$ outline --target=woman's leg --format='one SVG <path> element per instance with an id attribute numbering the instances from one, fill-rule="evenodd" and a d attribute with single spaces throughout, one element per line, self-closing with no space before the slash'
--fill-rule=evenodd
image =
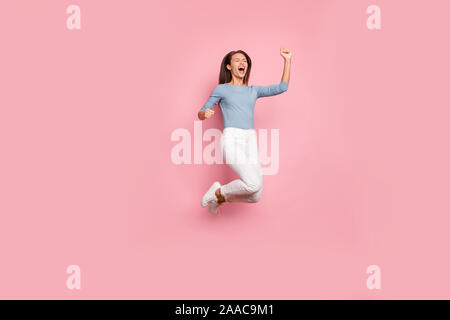
<path id="1" fill-rule="evenodd" d="M 262 183 L 263 185 L 262 173 L 257 146 L 256 134 L 254 130 L 244 130 L 228 130 L 226 136 L 221 139 L 222 147 L 222 151 L 227 164 L 236 172 L 240 179 L 236 179 L 225 185 L 221 186 L 219 192 L 227 202 L 258 202 L 262 193 Z"/>

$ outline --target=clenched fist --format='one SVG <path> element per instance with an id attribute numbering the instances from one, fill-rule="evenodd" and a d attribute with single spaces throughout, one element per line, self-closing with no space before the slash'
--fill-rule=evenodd
<path id="1" fill-rule="evenodd" d="M 205 110 L 205 118 L 210 118 L 215 112 L 214 110 L 207 108 Z"/>
<path id="2" fill-rule="evenodd" d="M 292 51 L 288 48 L 280 48 L 280 53 L 282 57 L 286 60 L 287 60 L 291 59 L 292 55 Z"/>

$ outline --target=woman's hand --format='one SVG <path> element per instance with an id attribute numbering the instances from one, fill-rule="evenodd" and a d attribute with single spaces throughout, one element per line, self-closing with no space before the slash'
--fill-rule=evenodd
<path id="1" fill-rule="evenodd" d="M 199 118 L 202 120 L 209 118 L 215 113 L 215 111 L 211 109 L 207 108 L 206 108 L 204 112 L 199 111 Z"/>
<path id="2" fill-rule="evenodd" d="M 205 118 L 210 118 L 215 112 L 214 110 L 207 108 L 205 110 Z"/>
<path id="3" fill-rule="evenodd" d="M 282 57 L 286 60 L 290 60 L 292 56 L 292 51 L 290 49 L 286 48 L 280 48 L 280 53 Z"/>

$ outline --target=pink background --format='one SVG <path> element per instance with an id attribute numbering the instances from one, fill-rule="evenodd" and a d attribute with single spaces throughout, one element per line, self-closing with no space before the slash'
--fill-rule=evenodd
<path id="1" fill-rule="evenodd" d="M 328 0 L 288 1 L 107 1 L 7 0 L 0 3 L 0 29 L 2 44 L 0 64 L 0 142 L 1 152 L 0 195 L 0 298 L 5 299 L 375 299 L 450 299 L 450 210 L 449 94 L 449 1 Z M 185 128 L 192 133 L 197 113 L 217 83 L 220 62 L 226 53 L 240 48 L 248 53 L 253 62 L 250 84 L 267 85 L 280 82 L 283 65 L 278 49 L 283 46 L 293 49 L 289 91 L 279 96 L 257 100 L 254 128 L 280 129 L 280 165 L 278 174 L 265 177 L 261 202 L 253 204 L 224 204 L 221 215 L 213 216 L 200 206 L 200 198 L 215 179 L 225 184 L 236 176 L 225 164 L 173 164 L 169 155 L 176 143 L 169 139 L 174 129 Z M 372 31 L 366 28 L 366 8 L 373 3 L 381 7 L 382 30 Z M 66 8 L 73 3 L 81 7 L 81 30 L 66 29 Z M 66 268 L 73 264 L 81 266 L 81 290 L 68 290 Z M 368 290 L 366 268 L 373 263 L 381 268 L 381 290 Z M 219 107 L 214 118 L 203 123 L 203 129 L 224 127 Z"/>

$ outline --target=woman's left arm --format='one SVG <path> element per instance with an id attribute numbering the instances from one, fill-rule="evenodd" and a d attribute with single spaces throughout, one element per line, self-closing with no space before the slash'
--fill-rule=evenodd
<path id="1" fill-rule="evenodd" d="M 292 52 L 290 49 L 286 48 L 281 48 L 280 51 L 280 53 L 284 59 L 284 68 L 282 78 L 281 82 L 282 81 L 288 83 L 289 83 L 290 74 L 291 60 L 292 56 Z"/>
<path id="2" fill-rule="evenodd" d="M 275 84 L 266 86 L 253 86 L 256 91 L 256 96 L 257 98 L 270 96 L 277 95 L 286 91 L 287 91 L 289 82 L 290 72 L 291 61 L 292 53 L 290 49 L 286 48 L 281 48 L 280 53 L 283 57 L 285 62 L 284 63 L 284 68 L 282 78 L 279 84 Z"/>

